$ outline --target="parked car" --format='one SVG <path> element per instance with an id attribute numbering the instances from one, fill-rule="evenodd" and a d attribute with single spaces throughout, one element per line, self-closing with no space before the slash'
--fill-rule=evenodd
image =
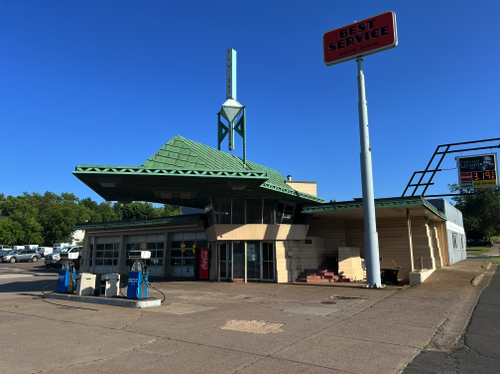
<path id="1" fill-rule="evenodd" d="M 38 253 L 43 257 L 44 257 L 49 254 L 53 252 L 53 248 L 51 247 L 38 247 Z"/>
<path id="2" fill-rule="evenodd" d="M 0 245 L 0 252 L 5 251 L 13 250 L 12 249 L 12 247 L 7 245 Z"/>
<path id="3" fill-rule="evenodd" d="M 475 238 L 477 239 L 468 239 L 467 242 L 467 246 L 485 246 L 489 247 L 493 246 L 494 243 L 490 240 L 484 239 Z"/>
<path id="4" fill-rule="evenodd" d="M 82 246 L 73 246 L 69 247 L 65 247 L 63 248 L 59 251 L 54 251 L 50 254 L 46 255 L 44 261 L 46 266 L 49 267 L 53 267 L 60 268 L 62 264 L 61 263 L 61 253 L 62 253 L 64 257 L 64 254 L 77 252 L 79 257 L 81 256 Z"/>
<path id="5" fill-rule="evenodd" d="M 58 266 L 60 262 L 60 250 L 55 250 L 50 254 L 46 255 L 44 258 L 44 262 L 47 267 L 58 267 Z"/>
<path id="6" fill-rule="evenodd" d="M 4 249 L 0 250 L 0 262 L 3 262 L 3 257 L 9 253 L 9 252 L 13 250 L 11 249 Z"/>
<path id="7" fill-rule="evenodd" d="M 41 255 L 37 251 L 36 249 L 14 249 L 7 253 L 1 258 L 2 262 L 10 262 L 12 263 L 26 261 L 30 261 L 35 262 L 41 259 Z"/>

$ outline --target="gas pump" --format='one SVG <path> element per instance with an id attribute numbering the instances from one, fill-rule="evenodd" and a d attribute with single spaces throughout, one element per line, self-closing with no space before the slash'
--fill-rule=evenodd
<path id="1" fill-rule="evenodd" d="M 149 281 L 149 273 L 146 264 L 144 260 L 151 257 L 151 251 L 129 251 L 129 258 L 135 260 L 128 275 L 127 294 L 126 293 L 127 298 L 139 299 L 142 298 L 147 298 L 147 294 Z"/>
<path id="2" fill-rule="evenodd" d="M 71 253 L 70 251 L 65 253 L 61 253 L 61 269 L 59 270 L 57 282 L 57 292 L 62 293 L 74 293 L 76 289 L 76 274 L 75 263 L 74 261 L 78 259 L 79 253 L 77 252 Z"/>

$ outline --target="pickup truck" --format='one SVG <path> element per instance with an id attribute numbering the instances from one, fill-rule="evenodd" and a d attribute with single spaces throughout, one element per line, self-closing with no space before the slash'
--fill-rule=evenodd
<path id="1" fill-rule="evenodd" d="M 46 255 L 44 261 L 46 266 L 49 267 L 53 267 L 60 268 L 62 264 L 61 263 L 61 254 L 73 253 L 77 252 L 78 254 L 78 259 L 82 258 L 81 257 L 81 252 L 83 248 L 82 246 L 73 246 L 69 247 L 65 247 L 63 248 L 59 251 L 54 251 L 51 253 Z"/>

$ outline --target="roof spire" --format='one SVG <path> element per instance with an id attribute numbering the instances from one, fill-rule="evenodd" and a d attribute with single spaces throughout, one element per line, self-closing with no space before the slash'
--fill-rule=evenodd
<path id="1" fill-rule="evenodd" d="M 234 131 L 241 136 L 243 140 L 243 163 L 246 164 L 246 131 L 245 110 L 245 106 L 239 103 L 236 99 L 236 89 L 237 85 L 236 74 L 236 51 L 230 47 L 226 50 L 226 101 L 222 104 L 221 108 L 217 114 L 218 118 L 218 128 L 217 132 L 218 136 L 218 148 L 220 151 L 220 144 L 227 134 L 228 136 L 228 150 L 232 151 L 234 148 Z M 221 119 L 221 117 L 225 119 L 225 124 Z"/>

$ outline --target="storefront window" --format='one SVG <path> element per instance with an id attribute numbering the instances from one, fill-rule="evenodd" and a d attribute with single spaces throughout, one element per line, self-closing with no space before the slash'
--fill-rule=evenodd
<path id="1" fill-rule="evenodd" d="M 261 224 L 262 222 L 263 204 L 263 200 L 261 199 L 248 199 L 247 201 L 246 199 L 247 207 L 247 223 L 250 224 Z"/>
<path id="2" fill-rule="evenodd" d="M 266 224 L 276 224 L 276 216 L 277 202 L 273 200 L 264 199 L 263 216 L 263 223 Z"/>
<path id="3" fill-rule="evenodd" d="M 213 205 L 215 222 L 219 224 L 231 224 L 231 199 L 229 198 L 220 199 L 213 199 Z"/>
<path id="4" fill-rule="evenodd" d="M 232 223 L 235 224 L 245 224 L 245 200 L 243 199 L 233 199 L 232 202 Z"/>
<path id="5" fill-rule="evenodd" d="M 288 202 L 280 202 L 270 199 L 242 199 L 220 198 L 213 198 L 206 204 L 205 209 L 208 219 L 209 225 L 218 224 L 278 224 L 285 223 L 289 224 L 293 222 L 295 211 L 295 204 Z"/>

